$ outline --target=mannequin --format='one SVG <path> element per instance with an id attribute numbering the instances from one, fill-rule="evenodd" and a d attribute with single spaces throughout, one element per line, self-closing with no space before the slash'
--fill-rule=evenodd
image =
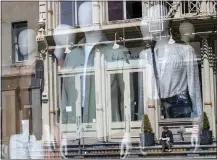
<path id="1" fill-rule="evenodd" d="M 179 31 L 181 35 L 181 40 L 186 43 L 188 43 L 192 40 L 193 40 L 195 36 L 194 35 L 193 33 L 195 33 L 195 29 L 193 25 L 194 24 L 192 24 L 188 22 L 184 22 L 182 23 L 181 23 L 179 27 Z"/>
<path id="2" fill-rule="evenodd" d="M 37 140 L 35 135 L 30 135 L 29 132 L 29 119 L 26 119 L 21 121 L 22 127 L 22 133 L 20 134 L 12 135 L 10 138 L 10 154 L 11 158 L 20 159 L 35 159 L 33 158 L 39 159 L 43 158 L 43 154 L 42 149 L 43 151 L 43 146 L 41 142 Z M 34 73 L 35 67 L 35 57 L 37 54 L 37 48 L 38 50 L 36 39 L 36 33 L 34 30 L 30 29 L 26 29 L 22 31 L 21 31 L 18 37 L 18 46 L 21 54 L 25 56 L 29 55 L 28 56 L 28 61 L 23 61 L 24 68 L 21 68 L 21 72 L 27 72 Z M 33 124 L 33 126 L 35 126 L 34 124 L 40 124 L 41 122 L 39 117 L 37 117 L 41 115 L 36 115 L 32 114 Z M 37 106 L 35 108 L 33 105 L 32 112 L 33 113 L 41 113 L 36 110 L 41 108 Z M 41 132 L 36 132 L 38 131 L 37 129 L 39 128 L 33 128 L 33 131 L 40 137 Z M 26 85 L 31 87 L 32 83 L 31 78 L 27 83 Z M 34 154 L 37 149 L 37 155 L 34 155 Z M 27 73 L 20 73 L 22 75 Z M 20 80 L 22 83 L 22 76 Z M 36 121 L 40 122 L 36 123 Z"/>
<path id="3" fill-rule="evenodd" d="M 65 35 L 64 30 L 68 30 L 72 29 L 72 27 L 68 25 L 64 24 L 60 24 L 62 25 L 57 26 L 54 31 L 54 40 L 56 44 L 57 48 L 56 46 L 54 53 L 56 57 L 58 60 L 59 65 L 62 66 L 64 62 L 64 52 L 67 51 L 62 48 L 59 48 L 59 46 L 64 45 L 70 45 L 70 43 L 74 43 L 75 41 L 75 34 L 66 34 Z"/>
<path id="4" fill-rule="evenodd" d="M 122 51 L 125 49 L 122 45 L 117 50 L 112 49 L 112 45 L 102 44 L 97 43 L 106 39 L 102 31 L 90 31 L 85 33 L 85 39 L 84 39 L 78 43 L 88 43 L 81 47 L 74 47 L 70 53 L 66 55 L 66 58 L 64 63 L 64 67 L 79 67 L 83 66 L 84 68 L 82 79 L 82 99 L 83 121 L 85 123 L 91 123 L 96 117 L 96 113 L 95 90 L 95 77 L 93 76 L 86 75 L 86 71 L 87 67 L 94 67 L 94 62 L 95 48 L 99 49 L 100 53 L 103 54 L 106 61 L 109 62 L 120 60 L 125 60 L 126 58 Z M 112 100 L 113 98 L 112 105 L 114 114 L 113 115 L 113 121 L 123 121 L 123 111 L 124 107 L 123 102 L 124 85 L 123 81 L 120 76 L 112 75 L 111 80 L 111 84 Z M 64 106 L 70 106 L 75 107 L 75 102 L 77 99 L 77 91 L 75 90 L 75 86 L 69 90 L 67 86 L 73 86 L 69 84 L 75 84 L 75 80 L 73 78 L 69 78 L 64 80 L 62 99 L 63 105 L 63 112 L 64 110 Z M 83 27 L 87 26 L 93 23 L 92 20 L 92 2 L 85 2 L 80 5 L 78 12 L 78 21 L 80 26 Z M 75 123 L 75 113 L 73 112 L 68 118 L 71 122 Z M 121 98 L 118 102 L 117 95 L 117 88 L 120 88 Z M 65 97 L 74 97 L 69 99 Z M 75 111 L 75 108 L 71 109 Z M 66 118 L 64 121 L 67 122 Z M 119 112 L 118 108 L 121 110 Z"/>
<path id="5" fill-rule="evenodd" d="M 41 142 L 37 141 L 36 142 L 36 137 L 33 135 L 29 135 L 29 120 L 22 120 L 22 132 L 21 134 L 13 135 L 10 138 L 10 159 L 42 159 L 44 158 L 43 151 L 43 145 Z"/>
<path id="6" fill-rule="evenodd" d="M 38 45 L 37 44 L 36 37 L 37 35 L 35 31 L 31 29 L 26 29 L 22 31 L 21 31 L 18 37 L 18 46 L 20 51 L 23 56 L 28 56 L 28 61 L 24 61 L 24 65 L 32 65 L 34 63 L 36 54 L 37 52 Z"/>
<path id="7" fill-rule="evenodd" d="M 36 39 L 37 34 L 36 33 L 33 29 L 26 29 L 22 31 L 21 31 L 19 35 L 18 36 L 18 46 L 20 51 L 23 56 L 28 55 L 28 59 L 27 61 L 23 61 L 23 66 L 20 71 L 21 73 L 19 74 L 24 75 L 35 74 L 36 68 L 36 56 L 39 56 L 38 49 L 38 45 Z M 32 120 L 33 132 L 36 137 L 37 140 L 41 139 L 41 133 L 39 128 L 41 127 L 40 124 L 42 124 L 41 116 L 41 108 L 36 105 L 39 103 L 40 103 L 40 99 L 37 99 L 37 104 L 32 105 L 31 111 L 32 113 Z M 25 85 L 29 87 L 30 88 L 36 84 L 40 84 L 39 79 L 35 79 L 35 77 L 32 77 L 28 79 L 28 81 L 27 83 L 26 76 L 21 76 L 20 81 L 21 81 L 21 83 L 23 78 L 26 83 Z M 41 89 L 37 88 L 30 94 L 34 95 L 33 94 L 35 95 L 34 91 L 38 91 Z M 32 96 L 29 97 L 33 100 Z M 40 94 L 40 92 L 37 92 L 37 94 Z M 37 95 L 40 96 L 42 95 Z M 30 118 L 29 116 L 28 119 Z"/>
<path id="8" fill-rule="evenodd" d="M 148 97 L 152 99 L 161 99 L 161 106 L 164 106 L 166 119 L 167 118 L 197 117 L 202 115 L 202 103 L 200 91 L 199 78 L 198 65 L 197 67 L 196 55 L 193 48 L 188 45 L 179 44 L 175 43 L 171 45 L 170 43 L 169 45 L 168 22 L 163 20 L 163 25 L 162 30 L 159 28 L 155 29 L 159 31 L 157 31 L 152 34 L 154 36 L 153 47 L 153 51 L 150 49 L 143 50 L 140 54 L 140 58 L 144 59 L 144 61 L 147 65 L 147 71 L 148 77 L 153 77 L 147 80 L 148 82 Z M 167 15 L 167 9 L 163 6 L 159 5 L 155 5 L 148 10 L 148 14 L 152 24 L 151 25 L 157 24 L 162 22 L 156 21 Z M 147 33 L 147 27 L 150 25 L 144 25 L 141 22 L 141 30 L 143 37 L 151 33 Z M 171 102 L 171 101 L 180 97 L 181 95 L 185 95 L 186 101 L 184 100 L 179 103 L 175 104 Z M 154 65 L 153 61 L 153 54 L 155 57 L 156 65 Z M 155 74 L 154 66 L 156 66 L 157 70 Z M 159 82 L 156 78 L 157 73 L 159 80 Z M 159 87 L 157 86 L 159 83 Z M 151 53 L 154 52 L 154 54 Z"/>

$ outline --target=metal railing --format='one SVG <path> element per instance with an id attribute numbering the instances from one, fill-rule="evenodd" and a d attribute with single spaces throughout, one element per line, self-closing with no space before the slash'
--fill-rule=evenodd
<path id="1" fill-rule="evenodd" d="M 153 1 L 145 2 L 147 7 L 148 7 L 147 9 L 154 5 L 159 4 L 165 6 L 168 10 L 169 11 L 167 16 L 163 17 L 164 18 L 182 18 L 186 17 L 187 18 L 197 16 L 216 16 L 217 14 L 217 1 L 215 0 L 172 0 L 174 1 L 168 0 L 161 0 L 159 1 Z M 145 14 L 145 17 L 149 15 Z"/>

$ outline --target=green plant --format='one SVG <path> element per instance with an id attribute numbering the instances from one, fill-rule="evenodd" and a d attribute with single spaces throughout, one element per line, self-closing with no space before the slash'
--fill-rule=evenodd
<path id="1" fill-rule="evenodd" d="M 152 133 L 153 132 L 149 118 L 147 114 L 144 114 L 144 116 L 141 128 L 142 133 L 148 133 L 146 132 Z"/>
<path id="2" fill-rule="evenodd" d="M 205 129 L 209 130 L 210 128 L 210 126 L 208 118 L 206 112 L 204 112 L 203 115 L 203 129 Z"/>

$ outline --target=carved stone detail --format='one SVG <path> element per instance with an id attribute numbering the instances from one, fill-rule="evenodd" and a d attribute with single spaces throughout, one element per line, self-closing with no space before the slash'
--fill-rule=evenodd
<path id="1" fill-rule="evenodd" d="M 215 59 L 214 61 L 215 58 L 213 53 L 213 49 L 211 43 L 210 44 L 210 39 L 208 37 L 204 36 L 203 38 L 202 36 L 201 45 L 201 55 L 202 59 L 201 63 L 201 67 L 203 67 L 203 59 L 206 58 L 207 58 L 209 62 L 209 66 L 212 67 L 214 67 L 215 61 L 214 63 Z"/>

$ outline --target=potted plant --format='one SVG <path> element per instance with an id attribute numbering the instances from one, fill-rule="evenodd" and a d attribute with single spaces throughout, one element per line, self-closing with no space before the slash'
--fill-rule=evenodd
<path id="1" fill-rule="evenodd" d="M 203 116 L 203 126 L 202 131 L 200 137 L 200 143 L 201 145 L 205 145 L 212 144 L 213 142 L 212 135 L 212 131 L 208 129 L 210 129 L 210 126 L 208 118 L 206 113 L 204 111 Z"/>
<path id="2" fill-rule="evenodd" d="M 140 139 L 142 146 L 151 146 L 155 145 L 154 136 L 154 135 L 150 122 L 149 118 L 147 114 L 145 114 L 143 120 L 141 128 Z"/>

